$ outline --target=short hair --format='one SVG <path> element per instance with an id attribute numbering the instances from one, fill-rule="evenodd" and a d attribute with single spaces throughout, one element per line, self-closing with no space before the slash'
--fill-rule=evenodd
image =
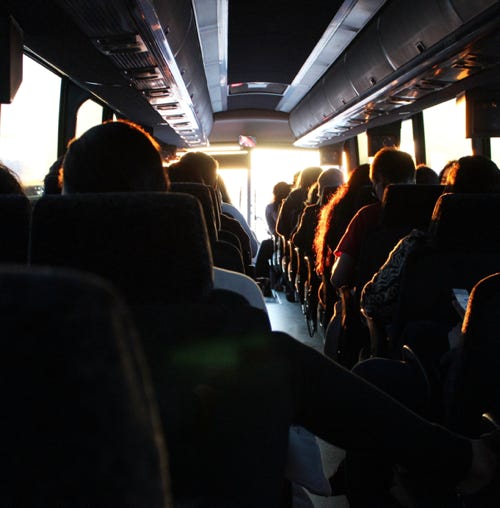
<path id="1" fill-rule="evenodd" d="M 430 167 L 424 164 L 420 164 L 416 166 L 415 182 L 418 184 L 432 184 L 436 185 L 440 182 L 438 174 Z"/>
<path id="2" fill-rule="evenodd" d="M 19 179 L 15 173 L 2 163 L 0 161 L 0 194 L 10 194 L 25 195 L 24 189 Z"/>
<path id="3" fill-rule="evenodd" d="M 129 121 L 123 120 L 104 122 L 88 130 L 78 138 L 72 140 L 69 144 L 63 162 L 63 192 L 68 193 L 91 192 L 115 192 L 166 191 L 169 187 L 169 180 L 164 171 L 158 143 L 141 127 Z"/>
<path id="4" fill-rule="evenodd" d="M 298 182 L 298 187 L 304 189 L 309 189 L 310 186 L 315 183 L 322 172 L 322 168 L 312 166 L 314 167 L 308 167 L 302 170 L 299 177 Z"/>
<path id="5" fill-rule="evenodd" d="M 279 203 L 284 199 L 290 194 L 292 188 L 292 184 L 290 184 L 284 181 L 280 181 L 274 185 L 273 190 L 273 201 Z"/>
<path id="6" fill-rule="evenodd" d="M 370 167 L 370 178 L 372 181 L 384 180 L 385 184 L 410 183 L 414 183 L 415 179 L 415 164 L 410 154 L 393 147 L 384 147 L 376 153 Z"/>
<path id="7" fill-rule="evenodd" d="M 325 187 L 337 187 L 341 186 L 344 182 L 344 174 L 340 169 L 336 168 L 328 168 L 321 173 L 317 180 L 319 188 L 319 192 L 321 195 Z"/>
<path id="8" fill-rule="evenodd" d="M 446 191 L 461 193 L 472 193 L 495 192 L 500 190 L 500 171 L 496 164 L 489 158 L 479 155 L 461 157 L 455 162 L 448 173 L 446 183 L 447 186 Z"/>
<path id="9" fill-rule="evenodd" d="M 176 165 L 178 171 L 180 172 L 180 177 L 184 171 L 191 182 L 198 178 L 200 182 L 215 188 L 217 184 L 217 172 L 219 165 L 217 160 L 208 154 L 201 152 L 189 152 L 182 156 Z"/>

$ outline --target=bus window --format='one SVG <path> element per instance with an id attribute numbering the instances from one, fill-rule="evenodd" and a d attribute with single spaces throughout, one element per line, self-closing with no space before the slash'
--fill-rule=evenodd
<path id="1" fill-rule="evenodd" d="M 491 158 L 500 168 L 500 138 L 492 138 L 490 139 L 491 145 Z"/>
<path id="2" fill-rule="evenodd" d="M 415 159 L 415 146 L 413 134 L 413 128 L 411 118 L 406 120 L 402 121 L 401 125 L 400 142 L 400 150 L 404 151 L 408 153 Z"/>
<path id="3" fill-rule="evenodd" d="M 368 153 L 368 137 L 366 132 L 363 132 L 357 136 L 359 154 L 359 158 L 360 164 L 369 163 L 370 161 Z"/>
<path id="4" fill-rule="evenodd" d="M 251 189 L 251 201 L 252 205 L 250 225 L 255 232 L 259 242 L 268 237 L 267 230 L 267 224 L 265 218 L 265 207 L 273 198 L 272 190 L 275 184 L 280 181 L 293 182 L 293 178 L 295 173 L 309 166 L 320 166 L 320 157 L 319 150 L 289 150 L 253 149 L 251 155 L 252 176 Z"/>
<path id="5" fill-rule="evenodd" d="M 90 128 L 94 126 L 102 123 L 103 107 L 98 104 L 92 100 L 88 99 L 82 104 L 78 110 L 77 114 L 76 129 L 76 137 L 78 137 Z"/>
<path id="6" fill-rule="evenodd" d="M 219 169 L 218 172 L 224 183 L 228 194 L 233 205 L 242 213 L 244 217 L 247 217 L 248 195 L 247 186 L 248 178 L 248 169 Z"/>
<path id="7" fill-rule="evenodd" d="M 426 153 L 426 159 L 429 166 L 439 173 L 446 163 L 450 160 L 456 159 L 463 156 L 472 155 L 472 149 L 471 140 L 465 137 L 465 101 L 459 101 L 453 99 L 427 109 L 423 111 L 425 133 Z"/>
<path id="8" fill-rule="evenodd" d="M 0 144 L 0 159 L 19 176 L 25 187 L 41 185 L 44 177 L 50 167 L 57 157 L 57 138 L 61 79 L 56 75 L 29 57 L 23 56 L 23 80 L 12 104 L 1 104 Z"/>

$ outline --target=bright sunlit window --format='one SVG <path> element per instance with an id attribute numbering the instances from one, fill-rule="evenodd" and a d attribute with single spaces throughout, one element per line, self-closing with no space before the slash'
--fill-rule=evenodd
<path id="1" fill-rule="evenodd" d="M 500 138 L 490 138 L 491 146 L 491 159 L 496 163 L 499 168 L 500 166 Z"/>
<path id="2" fill-rule="evenodd" d="M 368 152 L 368 137 L 366 132 L 362 132 L 364 133 L 360 133 L 357 137 L 359 156 L 359 160 L 360 164 L 370 163 Z"/>
<path id="3" fill-rule="evenodd" d="M 400 144 L 399 148 L 403 151 L 409 153 L 415 160 L 415 146 L 413 134 L 413 128 L 411 118 L 406 120 L 402 121 L 401 125 L 400 138 Z"/>
<path id="4" fill-rule="evenodd" d="M 468 155 L 472 155 L 472 149 L 471 140 L 465 137 L 465 123 L 466 119 L 465 112 L 465 101 L 458 101 L 453 99 L 423 111 L 426 146 L 426 161 L 438 174 L 447 162 Z"/>
<path id="5" fill-rule="evenodd" d="M 88 99 L 82 104 L 78 110 L 77 114 L 76 131 L 75 135 L 78 137 L 86 131 L 92 127 L 98 125 L 102 123 L 103 107 L 98 104 L 90 99 Z"/>
<path id="6" fill-rule="evenodd" d="M 20 177 L 22 182 L 25 186 L 40 185 L 49 168 L 57 157 L 57 140 L 60 90 L 60 78 L 28 57 L 24 56 L 23 61 L 23 80 L 12 104 L 1 104 L 0 144 L 0 159 Z"/>
<path id="7" fill-rule="evenodd" d="M 294 174 L 309 166 L 320 166 L 320 155 L 318 150 L 287 150 L 253 149 L 251 155 L 252 174 L 251 191 L 251 203 L 252 203 L 250 223 L 260 241 L 268 237 L 267 226 L 265 219 L 265 207 L 273 198 L 272 190 L 275 184 L 280 181 L 293 182 Z"/>
<path id="8" fill-rule="evenodd" d="M 218 172 L 224 183 L 231 200 L 231 203 L 247 218 L 248 206 L 248 170 L 244 169 L 219 169 Z"/>

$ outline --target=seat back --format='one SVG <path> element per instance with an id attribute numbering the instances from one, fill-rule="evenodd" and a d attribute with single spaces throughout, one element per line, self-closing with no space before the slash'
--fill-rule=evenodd
<path id="1" fill-rule="evenodd" d="M 201 183 L 191 182 L 172 182 L 170 189 L 173 192 L 179 192 L 189 194 L 195 196 L 200 202 L 204 215 L 211 247 L 213 260 L 215 266 L 242 273 L 245 273 L 243 259 L 240 250 L 235 246 L 226 241 L 222 241 L 226 232 L 221 233 L 218 229 L 215 214 L 221 215 L 216 210 L 217 205 L 213 202 L 213 198 L 210 187 Z M 220 215 L 218 220 L 220 221 Z"/>
<path id="2" fill-rule="evenodd" d="M 197 301 L 209 294 L 213 287 L 212 260 L 204 218 L 199 201 L 191 195 L 172 193 L 104 193 L 57 196 L 46 196 L 40 199 L 33 209 L 30 255 L 32 264 L 72 267 L 97 274 L 111 281 L 123 294 L 129 303 Z"/>
<path id="3" fill-rule="evenodd" d="M 200 183 L 190 182 L 172 182 L 170 189 L 173 192 L 177 192 L 186 193 L 195 196 L 200 202 L 204 215 L 210 243 L 213 246 L 218 237 L 216 227 L 215 208 L 209 186 Z"/>
<path id="4" fill-rule="evenodd" d="M 426 229 L 429 225 L 435 205 L 437 200 L 444 190 L 444 185 L 437 185 L 391 184 L 385 190 L 382 204 L 381 225 L 386 228 L 390 228 L 394 229 L 401 228 L 406 232 L 409 228 Z"/>
<path id="5" fill-rule="evenodd" d="M 494 223 L 500 212 L 500 193 L 488 193 L 468 194 L 446 193 L 439 198 L 433 213 L 430 231 L 435 247 L 445 250 L 478 251 L 495 251 L 500 252 L 500 237 L 497 233 Z"/>
<path id="6" fill-rule="evenodd" d="M 3 410 L 0 425 L 3 437 L 2 458 L 8 466 L 3 470 L 0 506 L 119 506 L 126 507 L 149 506 L 159 508 L 171 506 L 168 499 L 168 475 L 164 441 L 155 404 L 151 399 L 151 388 L 141 349 L 126 307 L 114 289 L 98 278 L 64 270 L 19 268 L 3 266 L 0 270 L 0 324 L 2 331 L 1 345 L 3 361 L 0 386 Z"/>
<path id="7" fill-rule="evenodd" d="M 391 327 L 391 342 L 397 345 L 398 339 L 409 322 L 429 319 L 453 326 L 458 318 L 452 304 L 452 288 L 463 288 L 471 291 L 474 285 L 487 276 L 500 270 L 500 241 L 492 230 L 492 218 L 500 216 L 500 194 L 443 194 L 437 201 L 429 231 L 430 243 L 409 254 L 402 272 L 399 296 Z"/>
<path id="8" fill-rule="evenodd" d="M 500 382 L 498 374 L 500 367 L 500 348 L 498 314 L 500 306 L 500 271 L 482 279 L 476 284 L 471 292 L 462 328 L 463 338 L 463 346 L 457 357 L 457 362 L 451 370 L 448 380 L 445 398 L 447 424 L 453 429 L 470 436 L 478 436 L 482 431 L 482 416 L 485 412 L 500 415 Z"/>
<path id="9" fill-rule="evenodd" d="M 382 265 L 397 242 L 413 229 L 428 230 L 434 208 L 438 198 L 443 192 L 444 186 L 434 185 L 394 184 L 387 187 L 384 193 L 380 223 L 378 227 L 368 233 L 364 239 L 357 271 L 357 286 L 361 289 L 364 285 Z"/>
<path id="10" fill-rule="evenodd" d="M 27 261 L 29 232 L 31 209 L 31 204 L 27 197 L 20 195 L 1 194 L 0 197 L 0 234 L 2 238 L 2 245 L 0 249 L 0 263 L 16 263 L 25 264 Z"/>

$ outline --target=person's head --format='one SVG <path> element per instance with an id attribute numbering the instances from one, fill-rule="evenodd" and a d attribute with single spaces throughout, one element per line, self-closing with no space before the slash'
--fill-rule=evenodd
<path id="1" fill-rule="evenodd" d="M 340 187 L 344 182 L 344 176 L 341 170 L 336 168 L 330 168 L 323 171 L 320 175 L 317 180 L 318 186 L 318 195 L 322 198 L 325 188 L 330 187 Z"/>
<path id="2" fill-rule="evenodd" d="M 307 167 L 301 171 L 299 178 L 297 187 L 306 190 L 308 190 L 310 186 L 316 182 L 319 176 L 323 170 L 319 167 Z"/>
<path id="3" fill-rule="evenodd" d="M 177 170 L 181 176 L 184 171 L 186 172 L 186 176 L 191 180 L 188 181 L 198 181 L 214 188 L 218 187 L 217 186 L 218 175 L 217 177 L 218 161 L 208 154 L 201 152 L 188 152 L 180 158 L 177 164 Z"/>
<path id="4" fill-rule="evenodd" d="M 280 181 L 274 185 L 273 190 L 273 203 L 277 203 L 279 204 L 288 196 L 292 189 L 292 185 L 284 181 Z"/>
<path id="5" fill-rule="evenodd" d="M 6 166 L 0 162 L 0 194 L 10 194 L 25 195 L 25 191 L 16 174 L 12 171 Z"/>
<path id="6" fill-rule="evenodd" d="M 62 190 L 62 166 L 64 155 L 61 155 L 53 162 L 44 178 L 44 194 L 61 194 Z"/>
<path id="7" fill-rule="evenodd" d="M 370 179 L 373 185 L 377 198 L 381 201 L 386 187 L 391 184 L 411 183 L 415 183 L 415 164 L 410 154 L 393 147 L 384 147 L 376 153 L 370 167 Z"/>
<path id="8" fill-rule="evenodd" d="M 166 191 L 169 187 L 169 181 L 164 171 L 158 144 L 145 130 L 129 121 L 119 120 L 107 122 L 91 128 L 79 137 L 70 142 L 63 162 L 63 193 L 99 192 L 160 191 Z"/>
<path id="9" fill-rule="evenodd" d="M 500 171 L 496 164 L 489 158 L 479 155 L 466 156 L 459 159 L 453 165 L 449 171 L 447 176 L 446 187 L 446 192 L 467 193 L 473 193 L 494 192 L 500 190 Z"/>
<path id="10" fill-rule="evenodd" d="M 433 169 L 428 166 L 424 164 L 419 164 L 416 168 L 415 184 L 428 184 L 435 185 L 439 184 L 439 177 L 437 173 Z"/>
<path id="11" fill-rule="evenodd" d="M 357 204 L 359 200 L 358 196 L 361 189 L 365 186 L 370 185 L 369 172 L 370 167 L 369 164 L 361 164 L 350 172 L 347 182 L 340 186 L 329 198 L 326 204 L 321 207 L 318 223 L 315 232 L 313 246 L 316 257 L 316 272 L 323 275 L 325 267 L 334 257 L 332 252 L 325 248 L 327 244 L 327 235 L 335 229 L 339 240 L 345 227 L 358 208 Z M 337 221 L 335 228 L 331 228 L 336 215 Z M 340 207 L 344 209 L 338 213 Z"/>
<path id="12" fill-rule="evenodd" d="M 439 183 L 443 185 L 446 185 L 447 179 L 448 174 L 450 170 L 457 161 L 455 160 L 450 160 L 444 165 L 439 174 Z"/>
<path id="13" fill-rule="evenodd" d="M 357 191 L 363 187 L 371 184 L 370 177 L 370 165 L 367 163 L 363 163 L 358 166 L 352 170 L 348 177 L 348 180 L 346 184 L 350 189 Z"/>

